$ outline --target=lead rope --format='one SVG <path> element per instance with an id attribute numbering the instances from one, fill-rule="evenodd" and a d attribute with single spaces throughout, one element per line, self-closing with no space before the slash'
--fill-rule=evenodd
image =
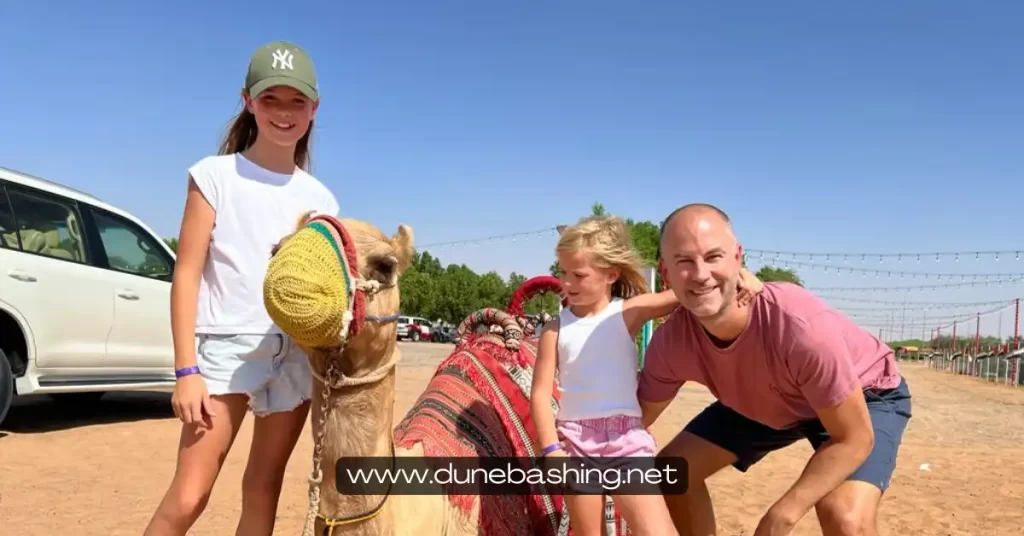
<path id="1" fill-rule="evenodd" d="M 323 388 L 318 431 L 314 440 L 313 466 L 309 480 L 309 506 L 302 534 L 304 536 L 314 536 L 315 524 L 319 513 L 320 499 L 320 485 L 323 479 L 321 464 L 322 460 L 323 441 L 325 433 L 331 387 L 339 388 L 375 382 L 385 377 L 395 365 L 397 361 L 396 352 L 392 352 L 390 359 L 382 366 L 369 375 L 354 378 L 342 376 L 337 378 L 334 360 L 328 360 L 324 378 L 320 376 L 313 370 L 313 376 L 322 383 Z M 357 279 L 354 287 L 370 296 L 385 287 L 375 280 L 367 280 Z M 342 355 L 347 345 L 347 336 L 346 341 L 336 355 Z"/>
<path id="2" fill-rule="evenodd" d="M 315 523 L 319 512 L 320 498 L 320 485 L 323 479 L 321 466 L 323 443 L 329 406 L 330 385 L 335 373 L 333 360 L 327 361 L 326 378 L 322 381 L 323 389 L 322 399 L 320 407 L 319 427 L 315 440 L 312 472 L 309 481 L 309 506 L 303 530 L 303 536 L 314 536 Z"/>

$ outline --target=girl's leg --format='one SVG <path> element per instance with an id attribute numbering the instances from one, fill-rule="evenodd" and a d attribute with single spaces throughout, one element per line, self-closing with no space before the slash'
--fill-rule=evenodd
<path id="1" fill-rule="evenodd" d="M 310 405 L 308 399 L 293 410 L 272 413 L 255 418 L 252 444 L 242 484 L 242 510 L 236 533 L 239 536 L 271 536 L 274 529 L 279 498 L 281 493 L 286 466 L 306 422 Z"/>
<path id="2" fill-rule="evenodd" d="M 674 536 L 678 535 L 663 496 L 659 495 L 613 495 L 614 503 L 628 525 L 632 535 L 637 536 Z"/>
<path id="3" fill-rule="evenodd" d="M 575 536 L 602 536 L 604 520 L 604 497 L 600 495 L 567 495 L 563 496 L 567 504 L 572 529 Z"/>
<path id="4" fill-rule="evenodd" d="M 590 456 L 600 456 L 599 451 L 608 438 L 601 419 L 584 419 L 577 421 L 556 421 L 556 431 L 565 448 L 566 457 L 553 457 L 552 461 L 556 469 L 560 466 L 570 468 L 576 467 L 580 461 Z M 604 496 L 599 493 L 563 494 L 570 517 L 570 523 L 575 536 L 602 536 L 604 521 Z M 568 482 L 563 485 L 594 492 L 600 484 L 588 478 L 591 473 L 584 473 L 576 476 L 567 475 L 572 480 L 579 478 L 580 482 L 574 483 Z"/>
<path id="5" fill-rule="evenodd" d="M 217 477 L 248 409 L 248 397 L 243 394 L 210 396 L 215 416 L 211 418 L 212 426 L 208 429 L 202 424 L 183 424 L 181 431 L 176 471 L 169 487 L 145 531 L 143 536 L 185 535 L 204 510 Z"/>

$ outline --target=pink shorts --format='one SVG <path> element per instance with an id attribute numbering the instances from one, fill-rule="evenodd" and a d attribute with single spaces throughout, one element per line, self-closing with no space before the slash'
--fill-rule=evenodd
<path id="1" fill-rule="evenodd" d="M 563 441 L 567 454 L 577 457 L 655 456 L 656 452 L 656 444 L 654 438 L 643 426 L 641 417 L 618 415 L 610 417 L 569 421 L 556 421 L 556 428 L 559 438 Z"/>

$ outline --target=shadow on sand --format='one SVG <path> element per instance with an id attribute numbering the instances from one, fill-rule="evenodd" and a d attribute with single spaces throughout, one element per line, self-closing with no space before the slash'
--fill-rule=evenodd
<path id="1" fill-rule="evenodd" d="M 158 419 L 175 418 L 170 403 L 171 394 L 166 392 L 113 392 L 96 399 L 69 397 L 53 397 L 46 395 L 32 395 L 16 397 L 5 420 L 0 426 L 0 439 L 12 434 L 45 433 L 87 426 Z"/>

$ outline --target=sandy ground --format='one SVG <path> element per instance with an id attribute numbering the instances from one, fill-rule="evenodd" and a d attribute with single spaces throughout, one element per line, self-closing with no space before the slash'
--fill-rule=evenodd
<path id="1" fill-rule="evenodd" d="M 169 408 L 169 395 L 161 393 L 108 394 L 95 408 L 63 409 L 44 397 L 25 397 L 17 401 L 0 434 L 0 533 L 27 535 L 66 533 L 106 535 L 140 535 L 172 477 L 179 427 Z M 930 535 L 1024 535 L 1024 389 L 990 384 L 905 363 L 904 370 L 914 396 L 914 415 L 903 444 L 893 484 L 881 508 L 881 534 Z M 744 476 L 729 468 L 712 478 L 711 485 L 721 535 L 750 535 L 763 511 L 795 480 L 812 450 L 805 444 L 798 444 L 769 456 Z M 253 424 L 248 418 L 215 486 L 209 507 L 189 534 L 216 535 L 233 534 L 240 505 L 240 486 Z M 289 464 L 275 534 L 299 534 L 307 504 L 306 482 L 313 445 L 307 428 Z M 437 362 L 450 352 L 451 345 L 402 342 L 404 361 L 398 368 L 397 414 L 403 415 L 426 384 Z M 712 398 L 701 386 L 687 386 L 654 428 L 659 444 L 663 444 Z M 799 525 L 794 535 L 820 534 L 812 511 Z"/>

